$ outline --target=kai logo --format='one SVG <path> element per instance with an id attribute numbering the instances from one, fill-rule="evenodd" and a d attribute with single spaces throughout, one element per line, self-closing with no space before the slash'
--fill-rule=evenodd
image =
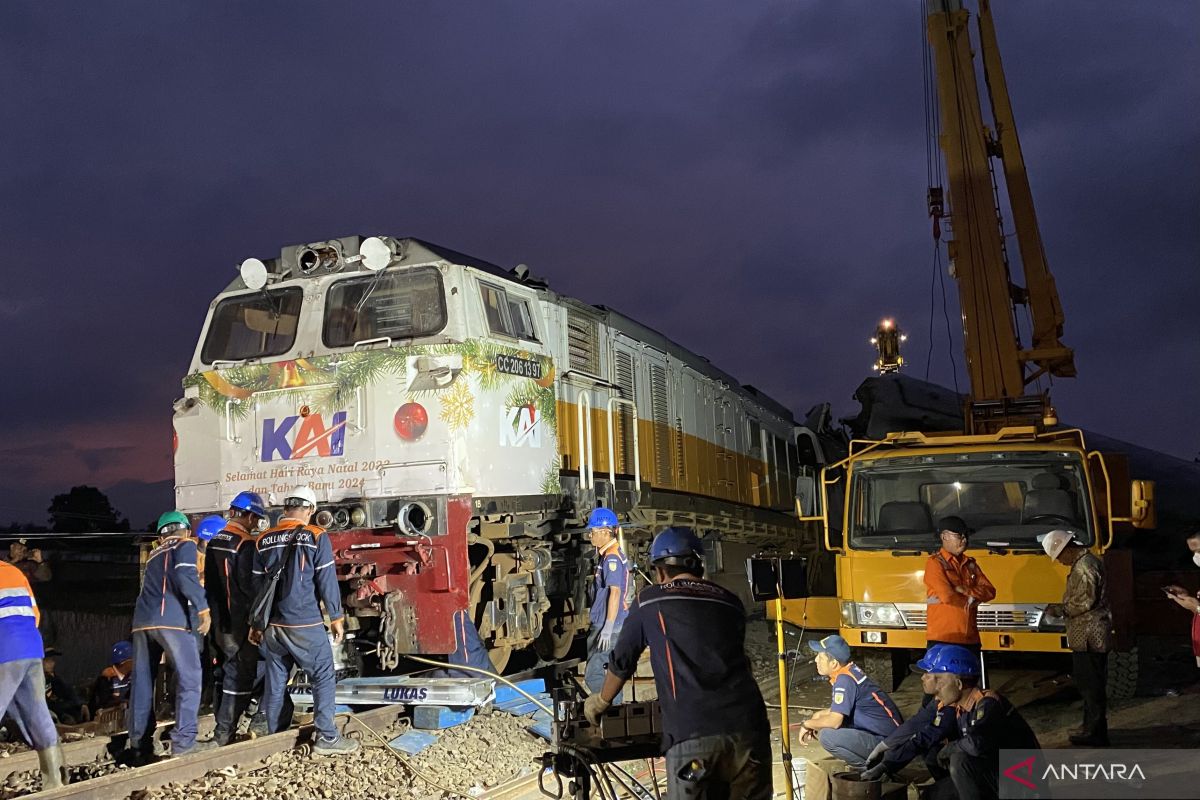
<path id="1" fill-rule="evenodd" d="M 274 418 L 263 418 L 260 443 L 263 461 L 294 460 L 310 457 L 340 456 L 344 454 L 347 411 L 336 411 L 332 417 L 331 422 L 327 427 L 321 414 L 313 413 L 302 417 L 296 415 L 285 417 L 278 421 Z"/>
<path id="2" fill-rule="evenodd" d="M 536 407 L 532 405 L 526 405 L 513 408 L 501 408 L 500 437 L 500 446 L 512 446 L 517 447 L 526 446 L 536 448 L 541 446 L 541 418 Z"/>

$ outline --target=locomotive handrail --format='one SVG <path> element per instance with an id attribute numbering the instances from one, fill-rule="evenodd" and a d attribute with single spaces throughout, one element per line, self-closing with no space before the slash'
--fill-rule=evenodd
<path id="1" fill-rule="evenodd" d="M 577 437 L 580 454 L 579 458 L 580 488 L 584 490 L 594 489 L 594 467 L 592 449 L 591 420 L 591 411 L 590 396 L 582 389 L 578 389 L 577 394 Z"/>
<path id="2" fill-rule="evenodd" d="M 241 442 L 241 437 L 236 436 L 233 431 L 232 408 L 235 404 L 240 404 L 241 400 L 237 398 L 231 398 L 225 406 L 225 425 L 226 441 L 237 444 Z"/>
<path id="3" fill-rule="evenodd" d="M 610 485 L 615 500 L 615 467 L 616 459 L 614 425 L 614 408 L 619 405 L 626 405 L 630 407 L 633 419 L 633 427 L 634 477 L 635 491 L 640 495 L 641 488 L 640 479 L 640 457 L 638 441 L 638 417 L 637 408 L 634 402 L 628 399 L 617 397 L 610 397 L 607 404 L 608 412 L 608 439 L 610 467 L 609 471 Z"/>
<path id="4" fill-rule="evenodd" d="M 384 336 L 370 339 L 366 339 L 357 341 L 353 344 L 352 351 L 357 351 L 361 347 L 383 343 L 388 347 L 391 347 L 393 341 L 391 336 Z"/>

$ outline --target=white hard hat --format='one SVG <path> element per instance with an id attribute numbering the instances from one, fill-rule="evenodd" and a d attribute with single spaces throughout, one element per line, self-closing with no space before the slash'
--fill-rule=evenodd
<path id="1" fill-rule="evenodd" d="M 1053 559 L 1056 559 L 1061 552 L 1070 544 L 1078 544 L 1078 542 L 1074 542 L 1073 534 L 1064 530 L 1055 530 L 1038 537 L 1046 554 Z"/>
<path id="2" fill-rule="evenodd" d="M 301 485 L 295 487 L 288 492 L 284 499 L 284 505 L 298 505 L 298 500 L 314 508 L 317 506 L 317 499 L 314 491 L 307 485 Z"/>

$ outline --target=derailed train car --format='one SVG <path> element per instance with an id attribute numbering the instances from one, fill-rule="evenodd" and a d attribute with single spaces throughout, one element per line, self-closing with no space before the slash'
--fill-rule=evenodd
<path id="1" fill-rule="evenodd" d="M 353 642 L 391 670 L 405 653 L 443 654 L 454 649 L 453 612 L 467 609 L 500 665 L 512 650 L 532 645 L 546 658 L 562 657 L 587 622 L 585 594 L 592 566 L 582 521 L 597 504 L 620 512 L 633 549 L 661 524 L 690 524 L 720 539 L 803 549 L 815 545 L 794 515 L 794 485 L 798 469 L 794 421 L 789 410 L 627 316 L 556 294 L 520 266 L 515 272 L 421 240 L 349 237 L 283 248 L 279 259 L 246 261 L 239 276 L 212 302 L 174 413 L 177 505 L 192 516 L 222 511 L 237 491 L 254 490 L 275 503 L 289 487 L 306 482 L 323 502 L 317 523 L 329 529 Z"/>

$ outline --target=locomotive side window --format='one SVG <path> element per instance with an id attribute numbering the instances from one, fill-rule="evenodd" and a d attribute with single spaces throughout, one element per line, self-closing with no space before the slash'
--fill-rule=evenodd
<path id="1" fill-rule="evenodd" d="M 326 299 L 323 339 L 327 347 L 349 346 L 358 342 L 385 337 L 393 339 L 407 339 L 433 335 L 441 331 L 447 323 L 447 310 L 441 276 L 436 268 L 419 268 L 339 281 L 330 286 Z"/>
<path id="2" fill-rule="evenodd" d="M 255 358 L 278 356 L 290 350 L 294 344 L 303 295 L 303 290 L 298 286 L 229 298 L 217 304 L 201 355 L 203 361 L 210 364 L 215 361 L 240 361 Z"/>
<path id="3" fill-rule="evenodd" d="M 520 298 L 510 297 L 504 289 L 494 285 L 480 282 L 481 296 L 489 328 L 492 333 L 524 340 L 537 341 L 528 301 Z"/>

